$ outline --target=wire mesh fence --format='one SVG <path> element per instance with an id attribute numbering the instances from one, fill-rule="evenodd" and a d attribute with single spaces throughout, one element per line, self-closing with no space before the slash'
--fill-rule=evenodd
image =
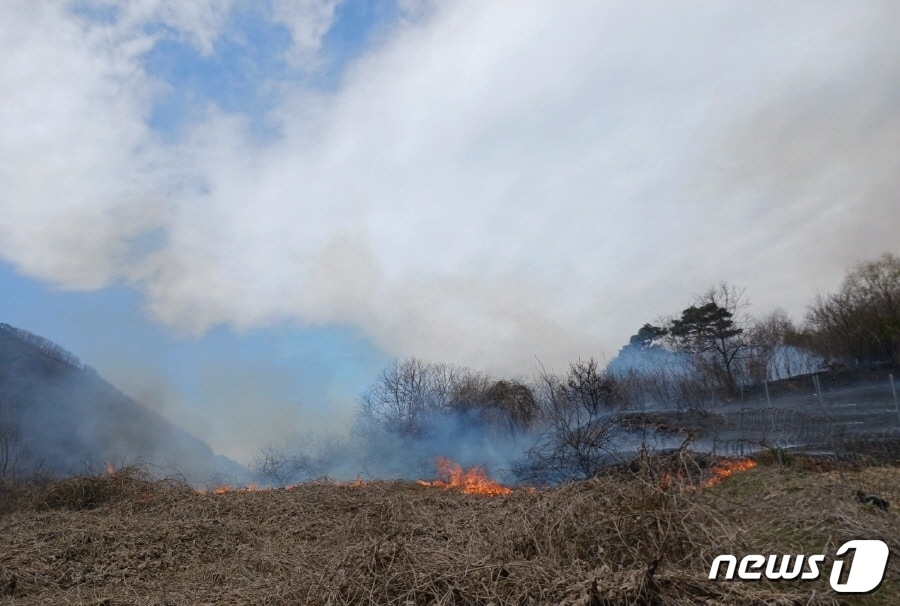
<path id="1" fill-rule="evenodd" d="M 900 485 L 896 482 L 897 474 L 890 469 L 900 466 L 900 405 L 897 381 L 893 374 L 884 374 L 863 382 L 849 381 L 823 374 L 797 378 L 793 381 L 770 385 L 764 384 L 748 397 L 716 406 L 712 415 L 695 415 L 691 420 L 698 430 L 697 448 L 718 456 L 744 456 L 768 452 L 780 462 L 788 464 L 800 457 L 836 472 L 839 479 L 848 489 L 895 503 L 900 510 Z"/>

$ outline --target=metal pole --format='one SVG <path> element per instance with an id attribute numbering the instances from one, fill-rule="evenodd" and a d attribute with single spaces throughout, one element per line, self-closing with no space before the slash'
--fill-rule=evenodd
<path id="1" fill-rule="evenodd" d="M 826 421 L 831 428 L 832 432 L 831 438 L 832 442 L 832 447 L 834 448 L 838 472 L 841 483 L 845 483 L 845 478 L 843 468 L 843 464 L 841 452 L 841 445 L 835 434 L 834 427 L 835 419 L 829 416 L 825 405 L 818 374 L 814 374 L 813 378 L 820 405 L 825 416 L 826 414 Z"/>
<path id="2" fill-rule="evenodd" d="M 894 381 L 893 374 L 889 372 L 889 377 L 893 395 L 895 406 L 895 410 L 897 415 L 898 421 L 898 426 L 900 426 L 900 403 L 898 403 L 898 397 Z"/>
<path id="3" fill-rule="evenodd" d="M 776 437 L 776 433 L 774 419 L 774 411 L 772 407 L 768 386 L 768 381 L 764 379 L 764 388 L 768 407 L 770 422 L 770 429 L 772 433 L 773 439 L 775 442 L 776 455 L 779 466 L 783 465 L 781 449 Z"/>
<path id="4" fill-rule="evenodd" d="M 822 413 L 825 417 L 825 418 L 830 424 L 835 420 L 829 415 L 829 411 L 824 402 L 821 385 L 819 379 L 818 374 L 813 374 L 813 383 L 820 406 Z"/>
<path id="5" fill-rule="evenodd" d="M 744 424 L 743 420 L 744 412 L 744 401 L 743 390 L 744 392 L 743 384 L 741 384 L 740 393 L 739 425 L 740 436 L 739 439 L 740 456 L 743 457 L 744 455 Z"/>

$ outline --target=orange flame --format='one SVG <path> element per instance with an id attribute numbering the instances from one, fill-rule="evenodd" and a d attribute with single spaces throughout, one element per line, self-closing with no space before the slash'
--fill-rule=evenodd
<path id="1" fill-rule="evenodd" d="M 663 472 L 660 476 L 656 487 L 656 491 L 666 491 L 674 488 L 685 491 L 692 491 L 703 488 L 709 488 L 716 485 L 725 479 L 737 473 L 749 470 L 757 466 L 755 461 L 745 458 L 717 462 L 709 468 L 709 477 L 695 484 L 692 480 L 688 480 L 683 473 L 677 473 Z"/>
<path id="2" fill-rule="evenodd" d="M 490 496 L 506 495 L 511 493 L 512 489 L 497 483 L 489 479 L 484 468 L 480 466 L 476 466 L 464 471 L 461 466 L 445 457 L 437 457 L 436 462 L 438 469 L 438 474 L 441 479 L 430 482 L 418 480 L 418 484 L 425 486 L 456 489 L 468 494 L 478 494 Z"/>
<path id="3" fill-rule="evenodd" d="M 701 484 L 702 487 L 707 488 L 715 485 L 736 473 L 748 470 L 757 466 L 756 462 L 747 458 L 717 463 L 710 468 L 711 476 Z"/>
<path id="4" fill-rule="evenodd" d="M 106 464 L 106 470 L 109 476 L 114 476 L 115 474 L 115 470 L 111 463 L 107 461 Z"/>

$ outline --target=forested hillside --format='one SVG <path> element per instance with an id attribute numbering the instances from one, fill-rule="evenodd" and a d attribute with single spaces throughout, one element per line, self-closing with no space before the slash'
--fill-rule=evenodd
<path id="1" fill-rule="evenodd" d="M 217 457 L 207 444 L 167 421 L 157 413 L 128 397 L 67 351 L 44 338 L 6 324 L 0 324 L 0 472 L 5 476 L 27 476 L 32 474 L 65 475 L 106 468 L 107 463 L 116 466 L 131 462 L 141 462 L 160 466 L 165 473 L 180 472 L 193 481 L 202 481 L 214 473 L 234 474 L 238 469 L 237 464 L 223 457 Z"/>

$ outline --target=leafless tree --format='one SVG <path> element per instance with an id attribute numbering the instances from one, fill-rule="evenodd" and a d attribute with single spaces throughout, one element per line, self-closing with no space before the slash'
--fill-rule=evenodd
<path id="1" fill-rule="evenodd" d="M 821 353 L 831 358 L 842 358 L 863 362 L 891 362 L 900 366 L 900 258 L 891 254 L 884 254 L 877 260 L 864 262 L 851 269 L 846 275 L 839 291 L 827 296 L 819 295 L 808 309 L 806 320 L 812 334 L 812 344 Z"/>
<path id="2" fill-rule="evenodd" d="M 506 433 L 512 433 L 532 426 L 538 415 L 538 407 L 530 388 L 520 381 L 495 380 L 484 374 L 465 367 L 426 362 L 415 358 L 408 358 L 394 363 L 383 371 L 376 381 L 362 397 L 360 403 L 360 416 L 363 423 L 409 438 L 420 438 L 431 422 L 443 415 L 454 415 L 479 424 L 483 429 Z"/>
<path id="3" fill-rule="evenodd" d="M 619 380 L 609 372 L 600 368 L 594 359 L 572 363 L 564 378 L 544 371 L 538 381 L 537 397 L 542 409 L 545 429 L 535 446 L 526 453 L 525 461 L 518 470 L 523 477 L 538 481 L 558 481 L 570 479 L 583 479 L 591 477 L 609 462 L 613 438 L 621 427 L 615 412 L 622 404 L 623 395 Z"/>
<path id="4" fill-rule="evenodd" d="M 260 481 L 276 486 L 282 486 L 326 475 L 341 467 L 342 461 L 349 455 L 345 438 L 341 435 L 327 435 L 305 432 L 286 440 L 269 442 L 262 447 L 251 460 L 249 469 Z"/>
<path id="5" fill-rule="evenodd" d="M 408 437 L 418 437 L 422 432 L 426 418 L 435 413 L 448 411 L 455 370 L 447 365 L 430 363 L 414 358 L 396 361 L 382 372 L 378 379 L 362 397 L 360 403 L 360 413 L 365 420 Z"/>
<path id="6" fill-rule="evenodd" d="M 748 373 L 753 383 L 760 383 L 765 380 L 775 380 L 815 371 L 821 366 L 821 358 L 804 347 L 802 335 L 785 310 L 777 308 L 754 321 L 750 329 L 752 343 L 758 354 L 749 360 Z"/>
<path id="7" fill-rule="evenodd" d="M 0 411 L 0 480 L 14 478 L 24 454 L 19 424 L 10 412 L 9 406 L 1 406 Z"/>
<path id="8" fill-rule="evenodd" d="M 83 364 L 75 355 L 53 342 L 45 338 L 30 332 L 26 330 L 14 327 L 7 324 L 0 324 L 0 329 L 5 330 L 13 335 L 22 342 L 33 347 L 41 353 L 47 356 L 79 369 L 83 368 Z"/>
<path id="9" fill-rule="evenodd" d="M 499 380 L 491 384 L 484 394 L 483 413 L 486 417 L 487 424 L 500 427 L 511 435 L 533 428 L 540 416 L 540 408 L 532 390 L 527 384 L 517 381 Z"/>

